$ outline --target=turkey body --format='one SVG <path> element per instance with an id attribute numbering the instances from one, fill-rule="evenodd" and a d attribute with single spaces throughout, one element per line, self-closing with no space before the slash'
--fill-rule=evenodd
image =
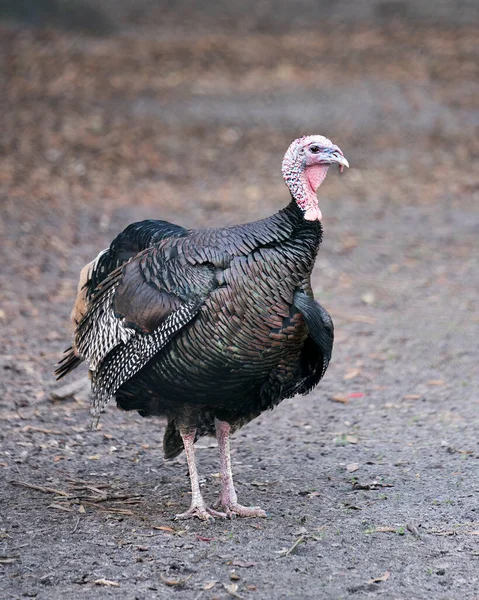
<path id="1" fill-rule="evenodd" d="M 295 203 L 291 203 L 285 210 L 267 219 L 246 225 L 222 229 L 192 231 L 170 241 L 171 246 L 188 257 L 188 261 L 211 264 L 218 284 L 209 294 L 194 320 L 181 330 L 165 348 L 119 389 L 116 395 L 118 405 L 125 410 L 137 410 L 143 415 L 166 415 L 171 423 L 186 421 L 198 427 L 199 434 L 214 434 L 214 418 L 228 421 L 235 428 L 299 391 L 309 391 L 323 370 L 324 361 L 329 359 L 331 351 L 329 347 L 317 348 L 314 342 L 305 346 L 309 333 L 304 316 L 294 304 L 295 294 L 303 294 L 312 299 L 310 276 L 321 239 L 321 223 L 305 221 Z M 332 339 L 332 323 L 321 313 L 326 338 Z M 176 450 L 165 445 L 165 451 L 169 456 Z M 308 365 L 310 358 L 316 358 L 316 364 Z"/>

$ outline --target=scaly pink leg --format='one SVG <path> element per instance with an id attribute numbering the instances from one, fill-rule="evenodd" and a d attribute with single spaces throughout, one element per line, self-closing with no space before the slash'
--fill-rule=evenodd
<path id="1" fill-rule="evenodd" d="M 229 518 L 234 518 L 235 516 L 244 517 L 266 517 L 266 512 L 259 507 L 246 507 L 237 503 L 237 496 L 234 485 L 231 466 L 229 438 L 231 429 L 230 425 L 226 422 L 215 419 L 216 436 L 219 445 L 221 477 L 222 486 L 219 501 L 213 506 L 217 508 L 221 507 Z"/>
<path id="2" fill-rule="evenodd" d="M 174 519 L 187 519 L 196 517 L 202 520 L 213 520 L 213 517 L 225 518 L 228 515 L 216 511 L 206 506 L 201 493 L 196 466 L 194 445 L 196 430 L 190 431 L 180 430 L 180 434 L 182 438 L 183 442 L 188 466 L 192 492 L 191 508 L 187 511 L 176 515 Z"/>

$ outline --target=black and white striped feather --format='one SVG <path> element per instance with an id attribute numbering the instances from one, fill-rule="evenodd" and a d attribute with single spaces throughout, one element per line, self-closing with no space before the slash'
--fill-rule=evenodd
<path id="1" fill-rule="evenodd" d="M 124 319 L 117 318 L 113 306 L 114 296 L 122 274 L 121 268 L 112 273 L 104 283 L 100 285 L 91 301 L 90 309 L 79 324 L 76 332 L 75 343 L 78 354 L 88 361 L 90 371 L 95 372 L 108 354 L 119 344 L 127 344 L 136 334 L 135 328 L 125 325 Z"/>
<path id="2" fill-rule="evenodd" d="M 151 248 L 144 251 L 114 271 L 98 285 L 89 300 L 88 310 L 78 325 L 76 331 L 74 346 L 78 355 L 87 361 L 92 377 L 91 411 L 94 423 L 98 422 L 100 413 L 119 388 L 140 370 L 186 325 L 194 318 L 210 291 L 217 288 L 216 271 L 211 264 L 185 264 L 182 256 L 176 251 L 172 252 L 167 242 L 163 241 Z"/>
<path id="3" fill-rule="evenodd" d="M 122 341 L 113 348 L 101 362 L 93 374 L 92 383 L 92 397 L 91 404 L 92 426 L 96 426 L 100 416 L 106 405 L 123 383 L 132 377 L 146 365 L 150 359 L 154 356 L 173 338 L 175 334 L 192 320 L 199 310 L 201 303 L 197 301 L 191 301 L 181 305 L 179 309 L 169 315 L 159 328 L 150 334 L 137 333 L 129 337 L 126 342 Z"/>

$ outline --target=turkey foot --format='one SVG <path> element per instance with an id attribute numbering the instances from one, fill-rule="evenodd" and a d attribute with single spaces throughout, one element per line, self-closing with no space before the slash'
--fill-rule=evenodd
<path id="1" fill-rule="evenodd" d="M 242 505 L 235 501 L 230 500 L 226 502 L 220 500 L 214 504 L 214 507 L 217 508 L 221 507 L 225 512 L 225 516 L 231 519 L 236 517 L 249 518 L 259 517 L 264 518 L 268 517 L 265 511 L 259 507 L 247 507 Z"/>
<path id="2" fill-rule="evenodd" d="M 241 517 L 267 517 L 266 512 L 259 507 L 247 507 L 240 505 L 237 501 L 237 496 L 234 485 L 231 466 L 230 450 L 229 439 L 231 427 L 227 422 L 215 419 L 216 434 L 220 456 L 220 461 L 222 488 L 218 502 L 214 504 L 214 508 L 222 508 L 225 512 L 228 518 Z"/>
<path id="3" fill-rule="evenodd" d="M 204 521 L 214 521 L 214 518 L 227 518 L 228 515 L 225 513 L 219 512 L 211 508 L 207 507 L 203 504 L 191 505 L 190 509 L 182 513 L 175 515 L 175 520 L 184 520 L 194 518 L 198 518 Z"/>

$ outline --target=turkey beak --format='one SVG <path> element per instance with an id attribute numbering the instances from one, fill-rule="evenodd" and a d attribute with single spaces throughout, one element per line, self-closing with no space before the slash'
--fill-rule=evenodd
<path id="1" fill-rule="evenodd" d="M 345 167 L 349 168 L 349 164 L 347 160 L 344 156 L 341 150 L 336 146 L 333 150 L 332 154 L 331 155 L 331 162 L 333 163 L 337 163 L 339 166 L 339 170 L 341 174 L 344 170 L 344 166 Z"/>
<path id="2" fill-rule="evenodd" d="M 344 166 L 349 168 L 349 164 L 347 160 L 344 156 L 341 150 L 336 146 L 335 146 L 330 149 L 324 151 L 324 152 L 320 158 L 321 163 L 330 165 L 333 164 L 339 164 L 339 171 L 342 173 L 344 170 Z"/>

